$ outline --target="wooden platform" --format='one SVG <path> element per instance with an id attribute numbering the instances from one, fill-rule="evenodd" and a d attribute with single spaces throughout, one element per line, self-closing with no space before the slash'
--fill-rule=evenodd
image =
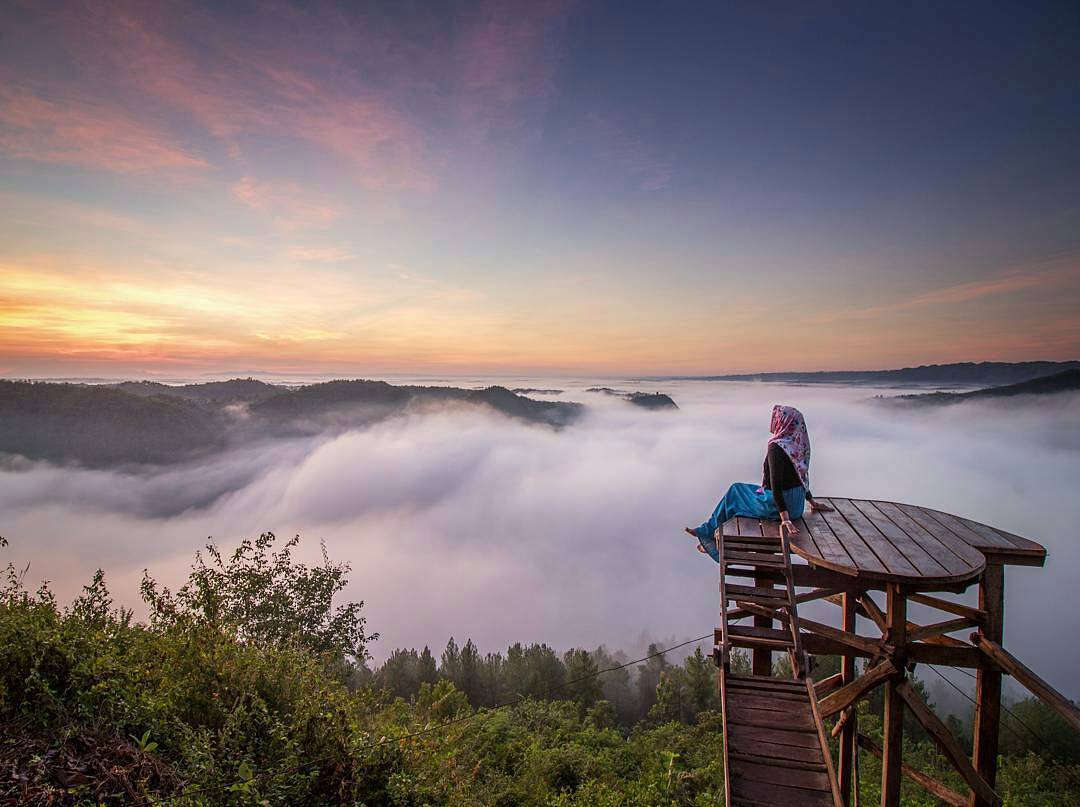
<path id="1" fill-rule="evenodd" d="M 1043 566 L 1047 551 L 1039 544 L 1008 532 L 930 508 L 892 502 L 844 498 L 818 498 L 832 510 L 809 512 L 795 523 L 798 533 L 781 532 L 777 522 L 734 517 L 717 530 L 721 619 L 714 648 L 722 697 L 728 806 L 850 805 L 857 788 L 857 748 L 873 746 L 882 757 L 881 806 L 900 807 L 901 777 L 906 775 L 942 802 L 961 807 L 1001 807 L 996 784 L 1002 674 L 1012 675 L 1076 726 L 1080 726 L 1080 710 L 1003 649 L 1004 569 L 1009 565 Z M 969 756 L 907 678 L 913 662 L 975 669 L 976 703 L 973 750 Z M 904 715 L 918 721 L 967 786 L 960 792 L 903 762 Z M 858 733 L 857 703 L 879 687 L 884 688 L 883 742 L 880 748 Z M 798 605 L 813 601 L 830 602 L 840 607 L 840 627 L 799 617 Z M 812 655 L 841 656 L 840 671 L 815 685 L 806 680 Z M 732 647 L 751 650 L 752 677 L 731 674 Z M 770 678 L 773 653 L 786 653 L 792 662 L 793 681 Z M 839 753 L 834 770 L 821 718 L 834 718 Z M 978 585 L 978 606 L 936 596 L 934 592 L 961 592 Z M 934 620 L 922 625 L 908 619 L 909 600 Z M 858 632 L 857 617 L 862 617 L 871 635 Z M 856 658 L 868 659 L 859 675 Z M 885 594 L 883 603 L 870 595 L 879 591 Z M 792 563 L 793 555 L 807 563 Z"/>
<path id="2" fill-rule="evenodd" d="M 733 807 L 756 807 L 760 805 L 805 805 L 809 807 L 838 807 L 841 803 L 824 731 L 810 684 L 806 681 L 757 676 L 738 676 L 722 670 L 719 676 L 724 717 L 727 804 Z"/>
<path id="3" fill-rule="evenodd" d="M 962 583 L 978 578 L 988 562 L 1016 565 L 1044 565 L 1046 551 L 1042 546 L 1019 536 L 977 522 L 924 507 L 891 502 L 840 498 L 818 498 L 835 509 L 831 512 L 811 512 L 795 522 L 799 533 L 791 538 L 791 550 L 812 565 L 867 581 L 922 584 Z M 725 538 L 778 536 L 778 526 L 775 522 L 739 517 L 724 523 L 722 531 Z"/>

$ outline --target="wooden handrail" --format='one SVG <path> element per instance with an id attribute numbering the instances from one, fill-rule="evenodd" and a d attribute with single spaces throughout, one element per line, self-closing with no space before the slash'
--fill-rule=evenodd
<path id="1" fill-rule="evenodd" d="M 1080 709 L 997 643 L 979 634 L 972 634 L 971 640 L 990 660 L 1015 679 L 1064 718 L 1075 730 L 1080 731 Z"/>

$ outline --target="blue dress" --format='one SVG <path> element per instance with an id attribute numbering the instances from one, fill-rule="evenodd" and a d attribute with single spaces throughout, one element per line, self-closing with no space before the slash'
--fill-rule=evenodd
<path id="1" fill-rule="evenodd" d="M 701 545 L 706 552 L 714 561 L 719 562 L 716 540 L 714 536 L 716 529 L 729 519 L 736 516 L 764 519 L 778 520 L 780 516 L 772 491 L 750 483 L 734 483 L 728 490 L 720 501 L 709 519 L 693 530 Z M 794 520 L 803 516 L 805 505 L 805 489 L 801 486 L 784 489 L 782 493 L 790 518 Z"/>

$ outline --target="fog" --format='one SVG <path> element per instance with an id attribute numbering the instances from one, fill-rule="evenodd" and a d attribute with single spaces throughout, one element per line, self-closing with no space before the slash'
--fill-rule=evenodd
<path id="1" fill-rule="evenodd" d="M 1046 545 L 1050 553 L 1045 569 L 1012 567 L 1007 570 L 1005 646 L 1072 698 L 1080 697 L 1080 683 L 1071 671 L 1080 666 L 1080 612 L 1070 607 L 1080 567 L 1077 525 L 1080 521 L 1080 401 L 1074 396 L 978 403 L 938 408 L 897 408 L 873 402 L 873 389 L 695 382 L 616 386 L 668 392 L 681 409 L 654 413 L 583 389 L 595 382 L 531 380 L 530 386 L 566 388 L 558 399 L 589 403 L 585 419 L 559 432 L 479 411 L 442 411 L 404 416 L 340 435 L 257 444 L 200 462 L 156 472 L 88 471 L 21 462 L 0 470 L 0 531 L 12 544 L 0 557 L 31 565 L 27 580 L 49 579 L 62 602 L 68 601 L 100 566 L 118 603 L 136 605 L 143 568 L 170 586 L 183 582 L 193 553 L 210 536 L 225 546 L 263 531 L 302 536 L 301 555 L 315 557 L 323 539 L 332 558 L 353 564 L 346 596 L 365 600 L 369 628 L 383 635 L 370 649 L 377 662 L 396 647 L 429 645 L 437 652 L 451 635 L 494 651 L 516 641 L 543 641 L 563 649 L 575 646 L 636 649 L 649 639 L 683 639 L 706 634 L 717 624 L 716 567 L 681 529 L 702 522 L 731 481 L 759 482 L 771 404 L 787 402 L 804 410 L 813 442 L 812 487 L 817 494 L 890 499 L 931 506 L 1018 533 Z M 833 621 L 832 605 L 817 604 L 806 613 Z"/>

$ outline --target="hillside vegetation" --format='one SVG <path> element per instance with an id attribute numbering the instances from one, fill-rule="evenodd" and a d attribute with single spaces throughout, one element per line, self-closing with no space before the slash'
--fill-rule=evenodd
<path id="1" fill-rule="evenodd" d="M 275 386 L 249 378 L 172 387 L 152 382 L 125 382 L 111 386 L 0 380 L 0 453 L 89 467 L 107 467 L 124 464 L 174 464 L 260 438 L 323 433 L 365 426 L 394 415 L 443 407 L 480 408 L 522 421 L 558 428 L 572 423 L 584 409 L 577 403 L 533 400 L 497 386 L 475 391 L 449 387 L 396 386 L 380 381 L 335 381 L 294 388 Z"/>
<path id="2" fill-rule="evenodd" d="M 175 593 L 162 588 L 147 574 L 142 589 L 147 621 L 113 604 L 100 571 L 71 605 L 61 608 L 46 586 L 28 591 L 23 573 L 10 565 L 0 591 L 0 805 L 364 805 L 378 807 L 425 805 L 550 805 L 557 807 L 723 804 L 722 737 L 710 661 L 699 650 L 677 666 L 658 655 L 602 675 L 601 670 L 622 664 L 617 655 L 575 649 L 561 655 L 542 645 L 513 645 L 506 654 L 480 655 L 470 640 L 461 648 L 451 639 L 437 664 L 430 651 L 399 650 L 374 672 L 363 663 L 371 640 L 358 602 L 334 606 L 349 568 L 326 559 L 310 568 L 291 560 L 297 538 L 281 546 L 267 533 L 224 556 L 213 544 L 197 556 L 187 583 Z M 999 788 L 1008 805 L 1061 805 L 1080 797 L 1080 743 L 1059 718 L 1031 700 L 1013 708 L 1039 737 L 1027 737 L 1006 720 Z M 909 732 L 906 760 L 961 789 L 960 781 L 923 735 Z M 866 753 L 860 761 L 863 803 L 875 803 L 880 769 Z M 881 743 L 880 700 L 860 705 L 860 730 Z M 904 804 L 930 806 L 934 800 L 907 782 Z M 817 674 L 830 674 L 836 660 L 824 658 Z M 957 733 L 970 738 L 970 729 L 953 720 Z"/>

